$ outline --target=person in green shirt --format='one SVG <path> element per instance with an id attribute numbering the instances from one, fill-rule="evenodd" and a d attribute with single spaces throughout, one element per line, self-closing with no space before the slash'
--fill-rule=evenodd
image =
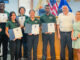
<path id="1" fill-rule="evenodd" d="M 35 34 L 29 33 L 27 35 L 27 42 L 28 54 L 28 60 L 32 60 L 31 53 L 33 47 L 33 60 L 37 60 L 37 49 L 39 37 L 39 34 Z M 35 19 L 35 12 L 32 8 L 32 10 L 30 10 L 29 15 L 30 13 L 30 17 L 25 21 L 24 25 L 26 26 L 26 24 L 31 24 L 32 25 L 36 24 L 40 25 L 40 19 L 39 21 L 36 17 Z M 39 28 L 40 30 L 40 27 Z M 27 27 L 27 29 L 28 29 L 28 28 Z"/>
<path id="2" fill-rule="evenodd" d="M 47 56 L 47 50 L 48 40 L 50 45 L 50 50 L 51 60 L 55 60 L 55 49 L 54 45 L 55 37 L 55 32 L 44 32 L 43 34 L 42 32 L 42 36 L 43 46 L 43 53 L 42 60 L 46 60 Z M 50 13 L 50 9 L 49 5 L 46 5 L 45 8 L 46 13 L 40 17 L 41 26 L 41 28 L 43 23 L 48 23 L 46 24 L 50 23 L 54 23 L 54 26 L 57 26 L 55 25 L 56 23 L 56 17 Z M 45 27 L 44 26 L 44 28 L 45 28 Z M 52 29 L 53 29 L 53 28 L 52 27 Z M 43 30 L 43 29 L 42 28 L 42 30 Z"/>
<path id="3" fill-rule="evenodd" d="M 21 38 L 19 38 L 15 39 L 17 38 L 14 39 L 9 41 L 10 51 L 11 59 L 9 60 L 15 60 L 13 59 L 18 60 L 19 59 L 19 55 L 20 47 L 20 42 Z M 8 35 L 8 39 L 10 37 L 9 34 L 8 30 L 9 32 L 9 29 L 13 29 L 19 27 L 20 27 L 20 26 L 16 19 L 16 15 L 15 12 L 11 12 L 9 18 L 10 18 L 8 22 L 6 24 L 6 32 L 5 30 L 7 37 Z"/>
<path id="4" fill-rule="evenodd" d="M 6 23 L 7 22 L 3 23 L 0 22 L 0 47 L 2 43 L 3 50 L 2 54 L 3 52 L 3 60 L 7 60 L 7 56 L 8 48 L 8 38 L 5 33 L 5 29 Z M 6 11 L 5 10 L 5 3 L 1 2 L 0 3 L 0 13 L 6 13 L 7 15 L 8 17 L 9 15 L 10 14 Z"/>
<path id="5" fill-rule="evenodd" d="M 24 26 L 20 25 L 22 28 L 23 38 L 22 36 L 20 47 L 20 52 L 19 57 L 21 60 L 22 54 L 22 48 L 21 50 L 23 44 L 23 49 L 24 51 L 23 56 L 25 60 L 27 57 L 27 48 L 26 50 L 27 46 L 26 42 L 27 44 L 27 42 L 25 38 L 27 37 L 25 37 L 26 35 L 24 32 Z M 21 15 L 18 16 L 18 20 L 20 16 L 21 17 L 24 16 L 26 21 L 28 18 L 29 17 L 25 15 L 26 9 L 24 7 L 20 7 L 19 10 L 19 14 Z"/>

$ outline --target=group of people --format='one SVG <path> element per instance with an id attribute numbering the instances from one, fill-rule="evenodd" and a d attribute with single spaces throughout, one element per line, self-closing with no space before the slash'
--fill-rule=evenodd
<path id="1" fill-rule="evenodd" d="M 63 6 L 62 9 L 63 12 L 59 14 L 58 19 L 56 19 L 56 17 L 50 13 L 50 9 L 49 5 L 46 5 L 45 7 L 45 11 L 46 13 L 41 16 L 40 19 L 40 20 L 35 17 L 35 10 L 31 9 L 29 12 L 29 15 L 31 16 L 27 16 L 25 15 L 26 9 L 24 7 L 20 7 L 19 10 L 19 16 L 16 16 L 16 13 L 14 11 L 10 12 L 10 14 L 6 11 L 5 11 L 4 7 L 5 9 L 5 5 L 4 3 L 0 3 L 0 13 L 6 13 L 8 16 L 8 21 L 5 23 L 0 23 L 0 46 L 2 42 L 3 48 L 3 60 L 7 60 L 8 44 L 9 41 L 10 54 L 11 58 L 10 60 L 21 60 L 22 55 L 21 50 L 22 50 L 21 48 L 23 44 L 24 55 L 25 56 L 23 56 L 25 60 L 38 60 L 37 57 L 37 48 L 39 40 L 39 34 L 35 34 L 29 33 L 26 34 L 24 31 L 26 24 L 26 23 L 31 24 L 39 24 L 39 31 L 42 30 L 42 24 L 45 23 L 54 23 L 55 29 L 57 26 L 58 34 L 58 38 L 60 39 L 61 45 L 61 49 L 60 58 L 61 60 L 65 60 L 65 49 L 66 45 L 67 45 L 69 53 L 69 60 L 73 60 L 73 48 L 77 50 L 77 52 L 78 60 L 80 60 L 80 43 L 79 45 L 80 39 L 80 11 L 77 11 L 76 14 L 76 18 L 73 13 L 69 12 L 69 10 L 67 6 Z M 46 60 L 47 58 L 47 47 L 49 41 L 50 46 L 50 50 L 51 60 L 55 60 L 56 59 L 55 50 L 55 44 L 54 46 L 55 38 L 55 32 L 44 32 L 46 33 L 42 33 L 43 50 L 43 53 L 42 60 Z M 9 37 L 9 29 L 13 29 L 18 27 L 21 27 L 23 35 L 23 37 L 21 38 L 17 38 L 16 40 L 16 38 L 12 40 L 9 39 L 10 35 Z M 19 19 L 17 18 L 22 16 L 26 17 L 25 18 L 24 26 L 20 25 L 17 19 Z M 33 59 L 31 53 L 32 49 L 33 47 Z"/>

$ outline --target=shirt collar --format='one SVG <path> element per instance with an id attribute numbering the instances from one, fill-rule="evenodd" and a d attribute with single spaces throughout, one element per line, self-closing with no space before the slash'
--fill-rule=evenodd
<path id="1" fill-rule="evenodd" d="M 67 15 L 63 14 L 65 16 L 71 15 L 70 14 L 70 13 L 69 11 Z"/>

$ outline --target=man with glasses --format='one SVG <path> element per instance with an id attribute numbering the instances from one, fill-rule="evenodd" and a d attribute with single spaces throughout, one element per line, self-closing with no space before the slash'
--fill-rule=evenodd
<path id="1" fill-rule="evenodd" d="M 69 11 L 68 7 L 66 5 L 62 7 L 62 11 L 64 11 L 60 14 L 59 14 L 57 22 L 58 32 L 58 38 L 60 39 L 61 45 L 61 52 L 60 56 L 61 60 L 65 60 L 65 49 L 67 45 L 69 53 L 68 57 L 69 55 L 69 60 L 73 60 L 73 56 L 72 45 L 72 41 L 71 36 L 72 28 L 75 18 L 75 16 L 70 12 Z"/>

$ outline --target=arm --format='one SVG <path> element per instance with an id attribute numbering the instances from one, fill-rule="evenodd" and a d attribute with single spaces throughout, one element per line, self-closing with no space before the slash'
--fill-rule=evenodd
<path id="1" fill-rule="evenodd" d="M 73 34 L 74 30 L 72 28 L 72 31 L 71 36 L 72 40 L 77 40 L 77 38 L 72 36 L 74 35 Z"/>
<path id="2" fill-rule="evenodd" d="M 5 32 L 9 39 L 9 37 L 8 29 L 9 29 L 7 26 Z"/>
<path id="3" fill-rule="evenodd" d="M 58 35 L 58 39 L 60 39 L 60 30 L 59 25 L 57 25 Z"/>

